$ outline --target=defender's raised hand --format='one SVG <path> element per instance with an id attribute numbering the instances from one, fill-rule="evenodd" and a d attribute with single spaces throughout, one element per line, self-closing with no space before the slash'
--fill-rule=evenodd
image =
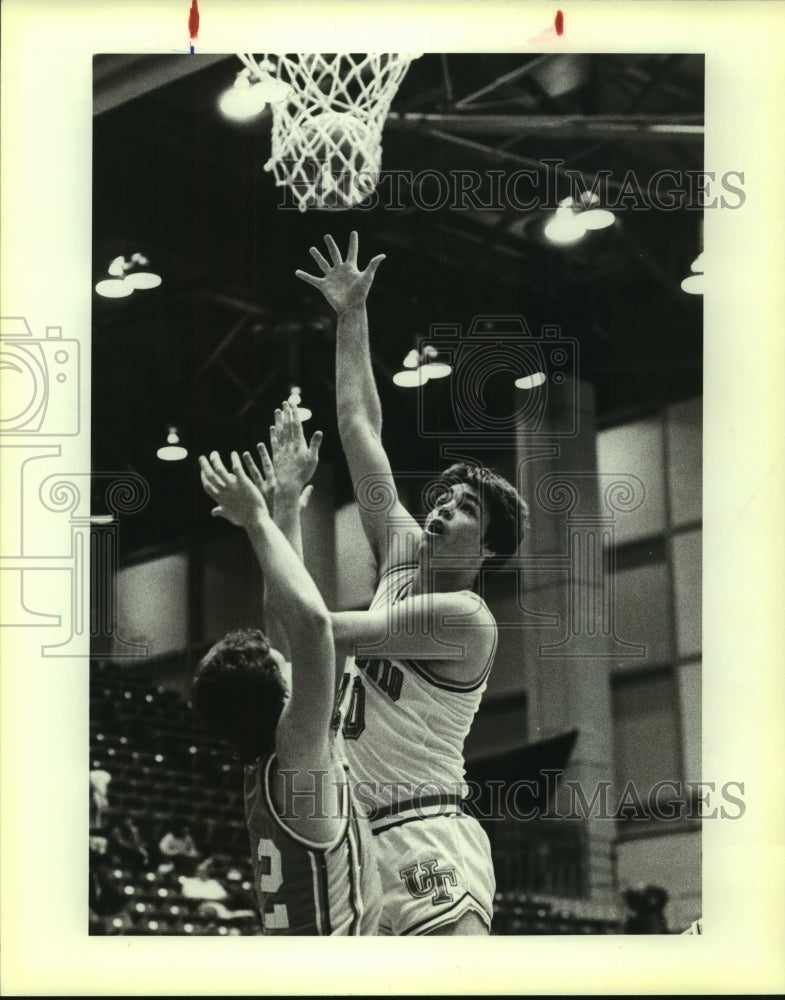
<path id="1" fill-rule="evenodd" d="M 325 241 L 331 260 L 330 264 L 316 247 L 311 247 L 309 252 L 325 277 L 318 278 L 299 269 L 295 273 L 297 277 L 321 291 L 327 301 L 339 315 L 351 309 L 364 305 L 368 293 L 379 265 L 386 257 L 383 253 L 371 259 L 364 271 L 359 271 L 357 262 L 358 248 L 358 234 L 354 230 L 350 235 L 348 250 L 344 261 L 333 238 L 329 234 L 325 236 Z"/>
<path id="2" fill-rule="evenodd" d="M 249 477 L 263 495 L 269 511 L 272 514 L 277 484 L 274 467 L 266 446 L 263 442 L 258 442 L 257 447 L 261 465 L 261 472 L 254 462 L 249 451 L 244 451 L 242 457 Z"/>
<path id="3" fill-rule="evenodd" d="M 299 499 L 302 507 L 306 505 L 310 492 L 307 485 L 317 469 L 319 450 L 323 436 L 322 431 L 316 431 L 311 438 L 310 443 L 306 443 L 297 408 L 286 400 L 280 409 L 275 410 L 275 424 L 270 430 L 272 457 L 277 495 L 282 498 Z"/>
<path id="4" fill-rule="evenodd" d="M 227 470 L 217 452 L 211 452 L 209 461 L 203 456 L 199 457 L 202 484 L 205 491 L 218 505 L 212 509 L 211 515 L 223 517 L 239 527 L 249 528 L 261 517 L 269 517 L 269 512 L 262 489 L 245 472 L 238 453 L 234 451 L 231 454 L 231 472 Z M 262 478 L 252 461 L 250 454 L 246 452 L 244 456 L 246 464 L 253 468 L 257 482 Z"/>

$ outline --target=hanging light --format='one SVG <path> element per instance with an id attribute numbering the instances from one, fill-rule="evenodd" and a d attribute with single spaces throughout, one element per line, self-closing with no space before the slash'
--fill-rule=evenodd
<path id="1" fill-rule="evenodd" d="M 121 255 L 114 258 L 106 269 L 110 277 L 98 281 L 95 286 L 96 292 L 103 297 L 112 298 L 128 297 L 135 289 L 146 290 L 158 287 L 162 282 L 161 276 L 151 269 L 149 259 L 140 253 L 136 252 L 128 259 Z"/>
<path id="2" fill-rule="evenodd" d="M 428 345 L 423 349 L 423 361 L 421 365 L 421 370 L 427 374 L 428 379 L 436 379 L 448 376 L 452 370 L 451 366 L 447 362 L 437 360 L 438 352 L 435 347 Z"/>
<path id="3" fill-rule="evenodd" d="M 596 208 L 590 208 L 579 214 L 578 218 L 584 229 L 589 231 L 598 230 L 609 227 L 615 223 L 615 217 L 613 213 L 606 209 Z"/>
<path id="4" fill-rule="evenodd" d="M 107 269 L 108 274 L 115 278 L 123 278 L 125 275 L 125 258 L 122 256 L 116 256 L 110 263 Z"/>
<path id="5" fill-rule="evenodd" d="M 110 278 L 99 280 L 95 286 L 95 291 L 103 297 L 110 298 L 119 298 L 126 297 L 132 294 L 134 290 L 130 283 L 126 282 L 124 278 Z"/>
<path id="6" fill-rule="evenodd" d="M 160 286 L 162 282 L 161 276 L 151 269 L 149 259 L 138 253 L 133 253 L 129 265 L 125 265 L 125 280 L 131 284 L 134 289 L 148 290 Z"/>
<path id="7" fill-rule="evenodd" d="M 574 210 L 572 198 L 567 197 L 559 205 L 556 211 L 544 228 L 544 234 L 548 240 L 554 243 L 566 244 L 575 242 L 584 236 L 586 231 L 584 226 L 580 222 Z"/>
<path id="8" fill-rule="evenodd" d="M 403 369 L 393 375 L 393 381 L 397 386 L 411 388 L 423 385 L 428 381 L 428 373 L 421 368 L 421 357 L 419 352 L 416 348 L 412 348 L 407 354 L 403 361 Z"/>
<path id="9" fill-rule="evenodd" d="M 598 230 L 609 227 L 615 223 L 615 215 L 606 209 L 599 208 L 599 196 L 592 192 L 584 192 L 577 206 L 571 197 L 567 197 L 560 202 L 554 214 L 544 228 L 544 234 L 551 242 L 565 244 L 575 242 L 584 236 L 587 231 Z"/>
<path id="10" fill-rule="evenodd" d="M 219 98 L 219 109 L 228 118 L 234 121 L 247 121 L 259 115 L 267 105 L 282 102 L 288 95 L 291 89 L 286 83 L 271 76 L 268 70 L 273 69 L 272 64 L 266 62 L 253 69 L 247 67 L 239 72 L 232 87 L 228 88 Z"/>
<path id="11" fill-rule="evenodd" d="M 416 387 L 425 384 L 428 380 L 428 374 L 420 367 L 415 369 L 406 369 L 398 372 L 393 375 L 393 383 L 401 387 Z"/>
<path id="12" fill-rule="evenodd" d="M 545 383 L 546 379 L 546 375 L 543 372 L 539 371 L 534 374 L 521 377 L 515 380 L 515 386 L 520 389 L 529 390 L 533 389 Z"/>
<path id="13" fill-rule="evenodd" d="M 611 211 L 597 207 L 600 200 L 598 195 L 593 192 L 584 192 L 581 198 L 582 210 L 576 218 L 586 231 L 600 230 L 615 224 L 616 218 Z"/>
<path id="14" fill-rule="evenodd" d="M 702 295 L 704 291 L 704 274 L 695 274 L 687 277 L 682 280 L 681 285 L 682 290 L 689 294 L 693 294 Z"/>
<path id="15" fill-rule="evenodd" d="M 689 294 L 703 294 L 704 290 L 704 253 L 701 252 L 691 265 L 692 274 L 684 278 L 681 283 L 682 290 Z"/>
<path id="16" fill-rule="evenodd" d="M 157 457 L 164 461 L 177 461 L 185 459 L 188 454 L 187 449 L 180 444 L 180 439 L 176 427 L 169 426 L 166 439 L 166 444 L 160 447 L 157 451 Z"/>
<path id="17" fill-rule="evenodd" d="M 289 403 L 296 408 L 298 416 L 301 422 L 309 420 L 312 416 L 312 411 L 306 407 L 301 406 L 301 389 L 297 386 L 292 386 L 290 390 L 290 394 L 288 398 Z"/>
<path id="18" fill-rule="evenodd" d="M 445 377 L 451 373 L 451 366 L 445 362 L 437 360 L 438 350 L 430 344 L 423 348 L 422 354 L 415 348 L 409 351 L 403 361 L 403 369 L 393 375 L 393 383 L 401 387 L 415 387 L 423 385 L 429 380 Z"/>

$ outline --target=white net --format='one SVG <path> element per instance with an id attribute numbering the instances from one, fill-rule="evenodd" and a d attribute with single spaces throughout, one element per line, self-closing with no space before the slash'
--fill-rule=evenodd
<path id="1" fill-rule="evenodd" d="M 261 73 L 266 73 L 289 87 L 287 95 L 272 107 L 273 122 L 271 156 L 264 168 L 274 174 L 277 185 L 289 187 L 293 203 L 302 211 L 309 209 L 346 209 L 359 204 L 375 189 L 381 167 L 382 131 L 393 98 L 415 55 L 393 54 L 325 55 L 319 54 L 267 55 L 263 57 Z M 257 65 L 252 55 L 240 56 L 246 65 Z"/>

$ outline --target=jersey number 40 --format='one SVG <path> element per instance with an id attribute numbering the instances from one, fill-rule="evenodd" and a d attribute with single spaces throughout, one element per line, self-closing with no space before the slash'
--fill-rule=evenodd
<path id="1" fill-rule="evenodd" d="M 342 732 L 344 737 L 348 739 L 357 739 L 365 729 L 365 693 L 360 676 L 355 676 L 353 682 L 343 722 Z M 336 699 L 336 706 L 332 722 L 333 731 L 337 732 L 341 725 L 342 708 L 351 676 L 347 671 L 343 675 Z"/>

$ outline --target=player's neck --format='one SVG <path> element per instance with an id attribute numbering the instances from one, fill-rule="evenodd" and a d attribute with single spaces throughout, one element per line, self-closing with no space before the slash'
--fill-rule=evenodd
<path id="1" fill-rule="evenodd" d="M 410 592 L 413 595 L 425 593 L 445 593 L 473 589 L 480 567 L 468 566 L 464 565 L 460 568 L 452 568 L 444 561 L 430 558 L 428 554 L 421 550 L 419 555 L 417 569 L 414 575 Z"/>

